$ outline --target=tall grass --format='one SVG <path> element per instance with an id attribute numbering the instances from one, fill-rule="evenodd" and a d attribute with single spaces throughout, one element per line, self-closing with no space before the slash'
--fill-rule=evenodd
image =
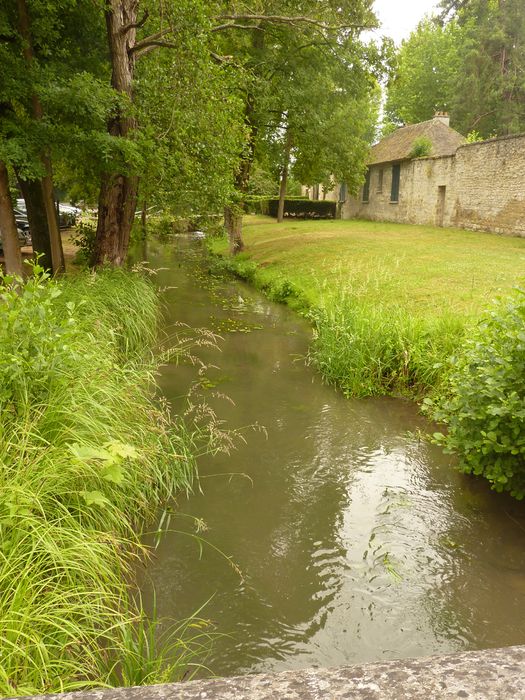
<path id="1" fill-rule="evenodd" d="M 398 393 L 414 396 L 423 394 L 440 384 L 446 359 L 456 351 L 464 334 L 464 322 L 451 314 L 445 313 L 434 318 L 417 318 L 398 305 L 373 305 L 369 302 L 342 292 L 331 296 L 323 304 L 310 312 L 314 325 L 314 339 L 309 354 L 309 359 L 330 383 L 337 384 L 347 396 L 357 397 Z"/>
<path id="2" fill-rule="evenodd" d="M 152 399 L 156 366 L 150 350 L 156 336 L 157 300 L 153 286 L 140 274 L 111 271 L 82 275 L 60 282 L 49 280 L 38 270 L 23 286 L 4 276 L 0 291 L 0 694 L 10 696 L 62 691 L 97 686 L 134 684 L 138 679 L 151 682 L 179 676 L 191 650 L 189 643 L 181 641 L 180 669 L 171 652 L 169 661 L 157 648 L 140 605 L 133 602 L 133 565 L 142 552 L 139 539 L 143 524 L 155 514 L 157 507 L 177 490 L 191 487 L 194 464 L 188 439 L 163 406 Z"/>

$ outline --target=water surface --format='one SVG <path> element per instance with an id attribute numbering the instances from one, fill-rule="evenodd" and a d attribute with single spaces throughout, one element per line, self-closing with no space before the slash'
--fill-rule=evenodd
<path id="1" fill-rule="evenodd" d="M 208 371 L 203 390 L 215 411 L 233 429 L 259 423 L 267 432 L 245 429 L 246 440 L 232 454 L 200 458 L 201 492 L 178 500 L 177 509 L 206 524 L 205 538 L 233 560 L 235 568 L 211 547 L 204 546 L 200 559 L 198 545 L 191 536 L 173 532 L 164 536 L 152 559 L 144 589 L 155 588 L 158 614 L 183 619 L 209 601 L 201 615 L 211 619 L 226 636 L 218 638 L 207 664 L 215 674 L 225 675 L 381 660 L 525 643 L 525 512 L 522 505 L 491 492 L 482 482 L 456 473 L 451 459 L 419 438 L 429 427 L 412 403 L 398 399 L 346 400 L 303 362 L 312 333 L 307 323 L 283 306 L 275 305 L 242 283 L 213 279 L 200 267 L 189 246 L 155 245 L 148 256 L 165 288 L 167 330 L 177 321 L 221 333 L 220 352 L 198 347 L 195 353 L 217 367 Z M 168 365 L 159 380 L 165 396 L 178 411 L 189 385 L 196 379 L 196 367 Z M 179 516 L 171 522 L 173 528 L 194 532 L 194 521 Z M 220 391 L 232 401 L 214 396 Z"/>

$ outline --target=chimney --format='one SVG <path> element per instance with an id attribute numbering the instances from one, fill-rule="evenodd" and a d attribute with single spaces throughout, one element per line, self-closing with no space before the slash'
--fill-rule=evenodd
<path id="1" fill-rule="evenodd" d="M 447 126 L 447 127 L 450 126 L 450 118 L 448 112 L 443 112 L 440 111 L 436 112 L 433 118 L 441 122 Z"/>

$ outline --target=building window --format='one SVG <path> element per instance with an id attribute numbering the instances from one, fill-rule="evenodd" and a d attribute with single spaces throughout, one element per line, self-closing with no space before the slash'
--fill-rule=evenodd
<path id="1" fill-rule="evenodd" d="M 340 186 L 339 195 L 339 201 L 340 203 L 344 203 L 346 201 L 347 197 L 347 185 L 344 181 Z"/>
<path id="2" fill-rule="evenodd" d="M 400 164 L 395 164 L 392 168 L 392 174 L 391 195 L 390 200 L 392 203 L 396 203 L 399 201 L 400 179 Z"/>
<path id="3" fill-rule="evenodd" d="M 370 170 L 368 169 L 365 176 L 365 181 L 363 187 L 362 198 L 362 202 L 366 203 L 369 201 L 370 187 Z"/>
<path id="4" fill-rule="evenodd" d="M 381 168 L 378 172 L 378 176 L 377 193 L 382 193 L 383 189 L 383 180 L 384 170 Z"/>

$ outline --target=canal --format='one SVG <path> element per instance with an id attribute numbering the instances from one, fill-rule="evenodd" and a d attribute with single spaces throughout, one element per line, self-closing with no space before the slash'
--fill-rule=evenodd
<path id="1" fill-rule="evenodd" d="M 184 410 L 186 391 L 197 382 L 206 400 L 226 426 L 242 433 L 233 452 L 199 459 L 200 480 L 193 496 L 179 497 L 176 507 L 179 512 L 155 549 L 141 588 L 147 602 L 154 587 L 158 615 L 182 620 L 206 604 L 199 616 L 211 619 L 220 633 L 205 664 L 217 676 L 383 660 L 525 643 L 525 511 L 522 505 L 490 491 L 484 483 L 455 472 L 452 459 L 420 438 L 430 427 L 413 403 L 400 399 L 347 400 L 304 363 L 312 331 L 307 323 L 284 306 L 273 304 L 245 284 L 208 274 L 199 245 L 181 238 L 178 245 L 151 243 L 148 257 L 164 290 L 166 332 L 182 333 L 181 323 L 219 333 L 218 349 L 197 345 L 193 351 L 209 368 L 202 377 L 196 364 L 166 364 L 159 379 L 162 392 L 176 411 Z M 200 553 L 195 524 L 206 529 L 198 534 L 209 542 Z"/>

